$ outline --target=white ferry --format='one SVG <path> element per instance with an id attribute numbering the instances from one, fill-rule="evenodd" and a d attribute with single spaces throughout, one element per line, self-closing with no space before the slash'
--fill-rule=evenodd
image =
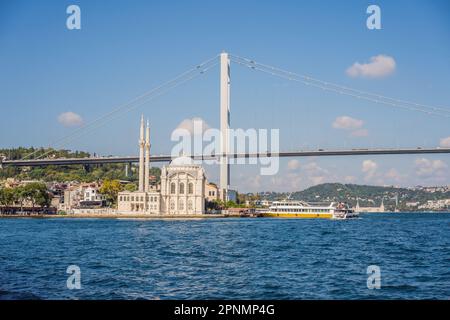
<path id="1" fill-rule="evenodd" d="M 266 212 L 262 213 L 263 216 L 268 217 L 295 218 L 316 218 L 339 219 L 344 219 L 358 217 L 358 213 L 353 210 L 345 203 L 337 203 L 333 202 L 327 206 L 316 206 L 303 201 L 287 200 L 281 201 L 274 201 Z"/>

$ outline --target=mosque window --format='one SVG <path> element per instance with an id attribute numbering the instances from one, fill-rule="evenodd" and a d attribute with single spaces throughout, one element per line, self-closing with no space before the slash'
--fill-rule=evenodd
<path id="1" fill-rule="evenodd" d="M 175 210 L 175 203 L 172 199 L 170 202 L 170 210 Z"/>
<path id="2" fill-rule="evenodd" d="M 189 183 L 188 186 L 188 194 L 193 194 L 193 190 L 194 188 L 193 183 Z"/>
<path id="3" fill-rule="evenodd" d="M 177 209 L 181 210 L 184 210 L 184 201 L 180 199 L 179 202 L 179 208 Z"/>
<path id="4" fill-rule="evenodd" d="M 187 209 L 189 210 L 193 210 L 193 204 L 192 200 L 189 200 L 187 205 Z"/>
<path id="5" fill-rule="evenodd" d="M 179 189 L 179 193 L 182 194 L 184 194 L 184 183 L 180 183 Z"/>
<path id="6" fill-rule="evenodd" d="M 171 194 L 175 194 L 175 189 L 176 187 L 174 182 L 172 182 L 170 186 L 170 192 Z"/>

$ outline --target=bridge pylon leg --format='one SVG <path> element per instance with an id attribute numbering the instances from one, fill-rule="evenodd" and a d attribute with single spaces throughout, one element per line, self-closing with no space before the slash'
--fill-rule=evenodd
<path id="1" fill-rule="evenodd" d="M 130 175 L 131 168 L 131 164 L 127 163 L 125 165 L 125 177 L 127 177 L 127 179 Z"/>
<path id="2" fill-rule="evenodd" d="M 221 134 L 220 167 L 220 180 L 219 184 L 220 192 L 220 196 L 224 202 L 228 200 L 228 192 L 230 181 L 230 169 L 228 157 L 229 147 L 230 143 L 229 139 L 230 115 L 230 61 L 227 53 L 223 52 L 220 56 L 220 130 Z"/>

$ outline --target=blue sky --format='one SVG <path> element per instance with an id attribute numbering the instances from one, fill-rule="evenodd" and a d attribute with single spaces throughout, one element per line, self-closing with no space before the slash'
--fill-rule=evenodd
<path id="1" fill-rule="evenodd" d="M 445 1 L 209 1 L 4 1 L 0 2 L 0 147 L 29 146 L 45 146 L 75 130 L 77 126 L 67 127 L 57 117 L 68 111 L 78 114 L 85 124 L 223 50 L 268 64 L 358 89 L 425 104 L 450 108 L 450 4 Z M 394 108 L 327 92 L 255 72 L 233 63 L 232 68 L 231 101 L 232 128 L 280 128 L 281 149 L 314 149 L 318 148 L 439 146 L 442 140 L 450 136 L 449 118 Z M 259 177 L 257 166 L 234 166 L 232 173 L 232 185 L 241 191 L 278 190 L 298 190 L 319 182 L 332 181 L 374 184 L 415 185 L 450 184 L 450 156 L 381 156 L 375 157 L 287 159 L 281 161 L 279 175 Z M 84 150 L 104 155 L 128 155 L 137 153 L 137 126 L 141 112 L 149 117 L 152 125 L 152 153 L 169 153 L 173 145 L 169 134 L 185 119 L 200 117 L 212 127 L 219 126 L 219 71 L 217 67 L 207 73 L 76 140 L 69 142 L 64 148 Z M 381 77 L 351 77 L 345 71 L 355 63 L 366 64 L 379 55 L 390 57 L 396 64 Z M 76 3 L 81 9 L 81 30 L 67 30 L 66 7 Z M 380 6 L 382 30 L 368 30 L 366 9 L 371 3 Z M 339 117 L 353 118 L 353 129 L 340 129 L 333 125 Z M 210 180 L 217 180 L 217 167 L 207 167 Z M 351 133 L 358 130 L 363 133 L 355 137 Z"/>

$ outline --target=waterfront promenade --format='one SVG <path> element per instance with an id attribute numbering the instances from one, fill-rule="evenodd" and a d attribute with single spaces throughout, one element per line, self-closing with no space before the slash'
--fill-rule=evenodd
<path id="1" fill-rule="evenodd" d="M 0 215 L 0 218 L 47 218 L 63 219 L 65 218 L 70 219 L 87 218 L 94 219 L 92 218 L 105 219 L 205 219 L 226 218 L 247 217 L 251 216 L 247 216 L 235 214 L 211 214 L 189 215 L 170 215 L 166 214 L 162 215 L 148 214 L 141 214 L 103 213 L 78 213 L 76 214 L 50 214 L 52 215 L 45 214 L 23 215 Z"/>

